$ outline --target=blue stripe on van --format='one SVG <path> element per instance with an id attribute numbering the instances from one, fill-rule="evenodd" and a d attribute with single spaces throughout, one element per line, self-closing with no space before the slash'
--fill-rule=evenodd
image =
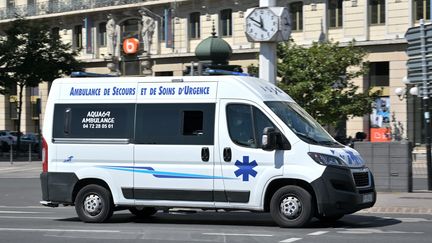
<path id="1" fill-rule="evenodd" d="M 181 173 L 174 172 L 158 171 L 155 170 L 151 167 L 144 167 L 124 166 L 98 166 L 98 167 L 106 169 L 116 170 L 123 171 L 139 173 L 150 174 L 157 178 L 169 178 L 190 179 L 239 179 L 237 178 L 226 177 L 218 176 L 213 176 L 197 174 Z"/>

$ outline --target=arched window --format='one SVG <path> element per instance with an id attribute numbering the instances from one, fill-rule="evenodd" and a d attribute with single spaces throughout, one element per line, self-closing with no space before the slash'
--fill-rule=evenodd
<path id="1" fill-rule="evenodd" d="M 302 31 L 303 29 L 303 2 L 294 2 L 289 5 L 291 20 L 292 31 Z"/>

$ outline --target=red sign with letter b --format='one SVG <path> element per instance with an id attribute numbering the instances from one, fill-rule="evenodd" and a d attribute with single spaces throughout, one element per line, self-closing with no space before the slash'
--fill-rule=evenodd
<path id="1" fill-rule="evenodd" d="M 128 38 L 123 41 L 123 50 L 125 54 L 133 54 L 137 53 L 139 46 L 139 40 L 135 38 Z"/>

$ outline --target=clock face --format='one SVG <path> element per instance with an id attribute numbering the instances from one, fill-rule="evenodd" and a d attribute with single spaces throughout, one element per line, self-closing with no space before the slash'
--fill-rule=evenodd
<path id="1" fill-rule="evenodd" d="M 287 8 L 284 8 L 284 9 L 281 15 L 281 28 L 282 40 L 287 41 L 289 38 L 292 30 L 290 16 L 289 12 Z"/>
<path id="2" fill-rule="evenodd" d="M 277 15 L 272 11 L 268 8 L 256 8 L 247 16 L 246 21 L 246 33 L 251 40 L 256 41 L 271 41 L 273 37 L 277 34 L 279 26 L 279 19 Z"/>

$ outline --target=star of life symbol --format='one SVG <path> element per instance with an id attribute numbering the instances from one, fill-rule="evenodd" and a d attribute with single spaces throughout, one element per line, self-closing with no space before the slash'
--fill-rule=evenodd
<path id="1" fill-rule="evenodd" d="M 234 172 L 236 176 L 237 177 L 242 176 L 242 180 L 245 181 L 249 181 L 249 176 L 255 177 L 257 174 L 257 173 L 253 168 L 257 166 L 258 165 L 256 161 L 254 160 L 250 162 L 249 161 L 249 156 L 243 156 L 243 161 L 236 160 L 235 165 L 240 169 L 238 169 Z"/>

